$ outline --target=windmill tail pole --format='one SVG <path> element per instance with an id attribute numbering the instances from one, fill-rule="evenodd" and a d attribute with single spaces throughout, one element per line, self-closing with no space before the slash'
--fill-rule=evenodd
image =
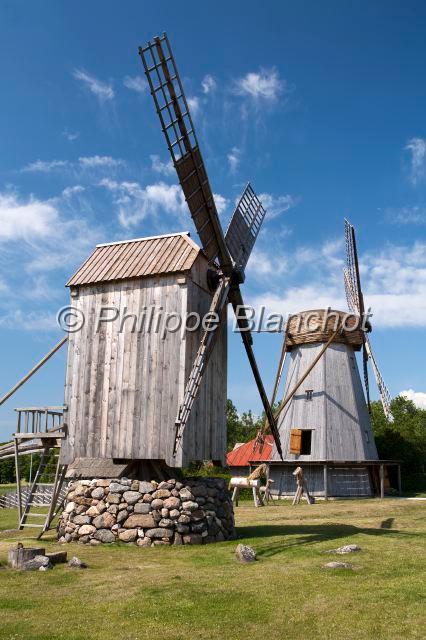
<path id="1" fill-rule="evenodd" d="M 329 339 L 313 362 L 301 378 L 296 384 L 291 391 L 287 397 L 280 406 L 274 416 L 276 420 L 285 407 L 290 401 L 296 392 L 307 377 L 313 369 L 337 335 L 341 331 L 341 327 L 338 327 Z"/>
<path id="2" fill-rule="evenodd" d="M 0 406 L 10 398 L 26 381 L 32 377 L 32 375 L 38 371 L 68 340 L 68 335 L 67 335 L 59 341 L 29 372 L 11 389 L 0 399 Z"/>

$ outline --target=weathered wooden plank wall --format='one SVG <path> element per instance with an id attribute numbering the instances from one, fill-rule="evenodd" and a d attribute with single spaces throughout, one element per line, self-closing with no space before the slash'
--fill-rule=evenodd
<path id="1" fill-rule="evenodd" d="M 86 321 L 81 331 L 70 335 L 65 387 L 65 403 L 68 407 L 64 419 L 68 425 L 69 435 L 62 447 L 61 458 L 64 463 L 70 463 L 77 457 L 166 460 L 169 465 L 179 466 L 193 459 L 222 459 L 226 451 L 226 315 L 192 415 L 185 433 L 184 444 L 176 459 L 172 457 L 175 418 L 192 362 L 198 347 L 201 330 L 182 337 L 181 331 L 167 332 L 164 339 L 160 331 L 155 331 L 155 321 L 150 331 L 132 331 L 133 319 L 152 307 L 184 316 L 186 312 L 197 311 L 203 314 L 209 309 L 211 298 L 205 283 L 206 260 L 199 256 L 190 275 L 172 274 L 79 287 L 71 303 L 85 314 Z M 102 324 L 97 332 L 96 325 L 101 306 L 120 309 L 128 315 L 120 332 L 120 319 Z"/>
<path id="2" fill-rule="evenodd" d="M 333 344 L 327 350 L 281 415 L 279 428 L 285 459 L 302 462 L 312 460 L 350 461 L 377 460 L 377 452 L 354 352 L 351 346 L 343 344 Z M 322 347 L 322 344 L 308 344 L 292 348 L 286 382 L 285 396 L 309 367 Z M 290 435 L 291 429 L 312 429 L 311 455 L 289 454 Z M 271 459 L 280 460 L 275 448 Z M 308 389 L 312 390 L 312 399 L 307 398 L 306 393 Z"/>

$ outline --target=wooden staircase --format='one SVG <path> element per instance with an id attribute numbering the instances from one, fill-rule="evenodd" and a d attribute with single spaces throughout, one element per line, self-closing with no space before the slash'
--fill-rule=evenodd
<path id="1" fill-rule="evenodd" d="M 61 508 L 63 503 L 61 492 L 64 483 L 67 466 L 60 463 L 60 451 L 62 440 L 65 436 L 65 428 L 63 424 L 63 407 L 52 407 L 36 408 L 32 407 L 16 409 L 18 415 L 17 430 L 14 437 L 15 460 L 18 501 L 19 529 L 30 528 L 40 529 L 38 539 L 49 529 L 52 521 Z M 28 452 L 28 442 L 32 442 L 32 451 L 40 451 L 41 455 L 40 462 L 32 483 L 24 505 L 22 503 L 20 468 L 19 456 Z M 40 509 L 40 500 L 43 496 L 47 487 L 51 488 L 47 512 Z M 46 473 L 47 466 L 52 461 L 52 455 L 55 461 L 54 472 L 50 474 Z"/>

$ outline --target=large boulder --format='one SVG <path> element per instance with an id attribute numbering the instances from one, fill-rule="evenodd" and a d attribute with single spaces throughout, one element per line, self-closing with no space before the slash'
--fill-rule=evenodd
<path id="1" fill-rule="evenodd" d="M 135 528 L 150 529 L 155 527 L 155 523 L 154 519 L 151 514 L 143 514 L 133 513 L 127 518 L 123 524 L 124 528 L 132 529 Z"/>
<path id="2" fill-rule="evenodd" d="M 255 550 L 251 547 L 247 545 L 242 544 L 238 544 L 236 548 L 235 553 L 237 560 L 243 563 L 250 563 L 256 561 L 257 558 Z"/>

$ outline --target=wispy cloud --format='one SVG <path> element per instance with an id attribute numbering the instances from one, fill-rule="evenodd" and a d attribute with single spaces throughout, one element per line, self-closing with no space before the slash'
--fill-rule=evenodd
<path id="1" fill-rule="evenodd" d="M 148 87 L 148 83 L 144 77 L 138 75 L 132 77 L 127 75 L 123 80 L 123 85 L 127 88 L 138 93 L 144 93 Z"/>
<path id="2" fill-rule="evenodd" d="M 409 178 L 412 184 L 416 185 L 426 177 L 426 139 L 415 137 L 409 140 L 404 149 L 410 153 L 410 169 Z"/>
<path id="3" fill-rule="evenodd" d="M 21 171 L 24 172 L 34 172 L 49 173 L 56 170 L 62 170 L 69 166 L 69 161 L 65 160 L 60 160 L 44 161 L 40 159 L 36 161 L 25 166 Z"/>
<path id="4" fill-rule="evenodd" d="M 70 171 L 96 169 L 116 169 L 125 165 L 125 161 L 121 159 L 108 156 L 93 155 L 95 156 L 87 156 L 79 157 L 77 161 L 73 162 L 68 160 L 56 160 L 48 161 L 38 160 L 25 166 L 21 171 L 23 172 L 44 173 L 50 173 L 56 171 Z"/>
<path id="5" fill-rule="evenodd" d="M 274 68 L 269 69 L 261 69 L 257 72 L 249 72 L 244 76 L 234 81 L 233 91 L 238 95 L 245 96 L 257 101 L 262 100 L 270 102 L 276 101 L 286 88 L 286 82 L 280 78 L 278 71 Z"/>
<path id="6" fill-rule="evenodd" d="M 207 94 L 214 92 L 217 87 L 217 83 L 215 79 L 212 75 L 208 74 L 206 74 L 203 79 L 201 83 L 202 93 Z"/>
<path id="7" fill-rule="evenodd" d="M 195 96 L 192 96 L 187 98 L 188 106 L 192 114 L 193 115 L 197 115 L 200 109 L 200 102 L 199 98 Z"/>
<path id="8" fill-rule="evenodd" d="M 261 193 L 259 198 L 267 212 L 267 221 L 277 217 L 283 213 L 296 206 L 300 201 L 300 197 L 290 195 L 290 194 L 278 196 L 274 196 L 268 193 Z"/>
<path id="9" fill-rule="evenodd" d="M 126 181 L 120 182 L 108 179 L 100 180 L 99 185 L 105 188 L 112 193 L 114 197 L 114 201 L 118 208 L 118 220 L 123 227 L 128 229 L 137 225 L 149 216 L 154 220 L 160 211 L 177 214 L 185 212 L 187 207 L 181 187 L 177 185 L 169 185 L 163 182 L 160 182 L 142 187 L 139 183 Z"/>
<path id="10" fill-rule="evenodd" d="M 89 90 L 101 103 L 107 101 L 111 101 L 115 98 L 115 93 L 111 83 L 108 83 L 100 80 L 83 69 L 75 69 L 73 73 L 74 79 L 81 81 L 85 88 Z"/>
<path id="11" fill-rule="evenodd" d="M 155 172 L 165 176 L 169 175 L 173 175 L 175 170 L 174 169 L 172 161 L 170 160 L 166 163 L 163 162 L 158 155 L 154 154 L 150 155 L 151 165 L 151 169 Z"/>
<path id="12" fill-rule="evenodd" d="M 110 156 L 104 156 L 94 155 L 96 156 L 85 157 L 81 157 L 78 159 L 79 165 L 83 168 L 97 168 L 101 167 L 106 168 L 116 168 L 125 164 L 123 160 L 114 158 Z"/>
<path id="13" fill-rule="evenodd" d="M 127 229 L 133 228 L 148 218 L 150 223 L 159 230 L 164 230 L 165 219 L 164 214 L 171 215 L 176 224 L 176 220 L 186 229 L 192 224 L 188 209 L 181 187 L 177 185 L 170 185 L 160 181 L 143 187 L 137 182 L 124 181 L 120 182 L 106 178 L 99 182 L 99 186 L 103 187 L 113 195 L 113 200 L 117 208 L 117 215 L 120 225 Z M 229 202 L 225 197 L 219 194 L 214 194 L 215 202 L 220 216 L 228 206 Z"/>
<path id="14" fill-rule="evenodd" d="M 235 146 L 231 149 L 231 150 L 227 155 L 227 159 L 230 172 L 230 173 L 234 175 L 237 171 L 241 160 L 241 152 L 239 148 Z"/>
<path id="15" fill-rule="evenodd" d="M 81 193 L 85 191 L 85 187 L 81 185 L 73 185 L 75 186 L 66 187 L 62 192 L 62 196 L 66 199 L 68 199 L 79 193 Z"/>
<path id="16" fill-rule="evenodd" d="M 72 132 L 67 130 L 69 129 L 65 129 L 62 133 L 63 136 L 70 142 L 72 142 L 79 138 L 80 134 L 79 132 Z"/>
<path id="17" fill-rule="evenodd" d="M 418 408 L 426 410 L 426 392 L 417 392 L 412 389 L 407 390 L 403 390 L 398 394 L 402 396 L 413 402 Z"/>
<path id="18" fill-rule="evenodd" d="M 386 221 L 392 224 L 407 225 L 426 225 L 426 207 L 414 206 L 405 206 L 398 208 L 389 208 L 385 209 L 385 217 Z"/>

